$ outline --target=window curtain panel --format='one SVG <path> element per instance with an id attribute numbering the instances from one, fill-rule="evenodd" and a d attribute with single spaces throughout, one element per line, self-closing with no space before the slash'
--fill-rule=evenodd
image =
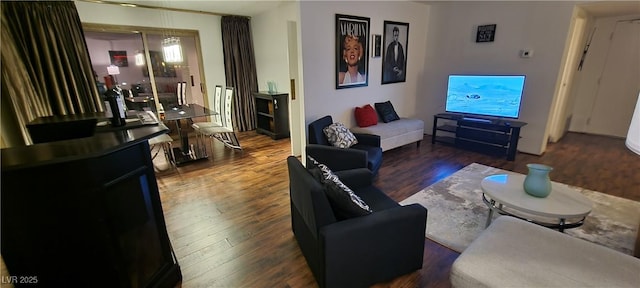
<path id="1" fill-rule="evenodd" d="M 101 98 L 98 92 L 79 16 L 74 3 L 70 1 L 1 1 L 2 29 L 1 33 L 2 89 L 3 104 L 9 103 L 12 109 L 3 109 L 3 119 L 14 118 L 7 125 L 13 123 L 19 127 L 2 127 L 2 134 L 8 131 L 20 131 L 25 144 L 32 144 L 25 125 L 39 116 L 68 115 L 103 111 Z M 3 145 L 7 139 L 16 139 L 15 135 L 2 135 Z M 7 111 L 14 115 L 4 115 Z"/>
<path id="2" fill-rule="evenodd" d="M 255 58 L 249 19 L 245 17 L 237 16 L 222 16 L 221 23 L 224 61 L 226 80 L 226 86 L 235 88 L 236 92 L 234 96 L 234 112 L 232 118 L 234 129 L 238 131 L 245 131 L 254 130 L 256 126 L 255 103 L 253 96 L 253 92 L 257 92 L 258 88 L 257 81 L 256 63 Z"/>

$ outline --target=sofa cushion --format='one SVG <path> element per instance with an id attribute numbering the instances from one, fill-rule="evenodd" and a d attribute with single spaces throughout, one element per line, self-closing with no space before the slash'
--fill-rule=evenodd
<path id="1" fill-rule="evenodd" d="M 355 189 L 354 192 L 364 201 L 368 204 L 371 210 L 376 211 L 381 211 L 400 206 L 399 204 L 384 193 L 374 186 L 367 186 L 359 189 Z"/>
<path id="2" fill-rule="evenodd" d="M 640 260 L 612 249 L 512 217 L 500 216 L 469 245 L 453 263 L 450 276 L 452 287 L 636 287 L 639 282 Z"/>
<path id="3" fill-rule="evenodd" d="M 346 127 L 342 123 L 336 122 L 324 128 L 323 127 L 323 131 L 327 137 L 328 140 L 331 145 L 340 148 L 348 148 L 358 143 L 357 139 L 353 133 Z"/>
<path id="4" fill-rule="evenodd" d="M 372 210 L 366 202 L 364 201 L 352 190 L 340 181 L 339 177 L 334 174 L 326 165 L 319 163 L 311 157 L 307 155 L 308 161 L 308 167 L 307 168 L 314 178 L 319 177 L 319 181 L 323 184 L 329 202 L 333 209 L 337 219 L 341 220 L 370 214 Z"/>
<path id="5" fill-rule="evenodd" d="M 356 107 L 355 110 L 355 116 L 357 124 L 360 127 L 366 127 L 370 126 L 375 125 L 378 123 L 378 116 L 375 110 L 371 105 L 368 104 L 362 107 Z"/>
<path id="6" fill-rule="evenodd" d="M 382 121 L 386 123 L 400 119 L 393 106 L 390 101 L 386 101 L 386 102 L 375 103 L 375 108 L 379 115 Z"/>

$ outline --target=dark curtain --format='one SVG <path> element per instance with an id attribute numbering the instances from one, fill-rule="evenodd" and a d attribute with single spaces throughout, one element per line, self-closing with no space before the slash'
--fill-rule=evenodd
<path id="1" fill-rule="evenodd" d="M 253 92 L 257 92 L 258 88 L 255 56 L 250 27 L 250 21 L 247 17 L 233 16 L 223 16 L 221 22 L 224 60 L 226 80 L 226 86 L 235 88 L 233 122 L 234 130 L 241 131 L 245 131 L 254 130 L 256 126 L 255 103 L 253 96 Z"/>
<path id="2" fill-rule="evenodd" d="M 85 41 L 80 19 L 74 3 L 70 1 L 26 1 L 22 2 L 2 1 L 2 42 L 1 47 L 3 98 L 8 97 L 3 103 L 10 102 L 26 144 L 30 141 L 25 125 L 34 119 L 43 116 L 76 114 L 102 111 L 102 106 Z"/>

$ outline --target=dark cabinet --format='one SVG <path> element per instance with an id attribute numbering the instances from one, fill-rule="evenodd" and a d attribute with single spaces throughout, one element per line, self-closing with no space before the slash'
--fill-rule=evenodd
<path id="1" fill-rule="evenodd" d="M 520 129 L 528 123 L 523 122 L 500 119 L 467 118 L 462 115 L 446 113 L 441 113 L 434 116 L 432 136 L 432 145 L 437 142 L 454 145 L 461 148 L 488 154 L 502 156 L 506 156 L 507 160 L 514 161 L 517 150 L 517 147 L 520 136 Z"/>
<path id="2" fill-rule="evenodd" d="M 271 94 L 267 92 L 259 92 L 254 93 L 256 109 L 257 133 L 267 135 L 274 139 L 288 138 L 290 134 L 289 123 L 288 94 L 284 93 Z"/>
<path id="3" fill-rule="evenodd" d="M 1 243 L 2 256 L 11 275 L 19 277 L 33 277 L 41 287 L 175 287 L 181 280 L 181 273 L 168 237 L 147 139 L 165 132 L 166 128 L 153 126 L 134 129 L 96 134 L 92 137 L 39 144 L 2 150 Z"/>

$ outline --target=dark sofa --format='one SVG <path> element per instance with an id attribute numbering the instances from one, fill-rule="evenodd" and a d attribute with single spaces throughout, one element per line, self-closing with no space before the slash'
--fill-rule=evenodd
<path id="1" fill-rule="evenodd" d="M 373 175 L 376 175 L 382 163 L 382 157 L 381 138 L 377 135 L 353 133 L 359 143 L 349 148 L 339 148 L 331 145 L 323 131 L 324 128 L 334 123 L 331 116 L 328 115 L 312 122 L 308 126 L 308 131 L 309 143 L 306 148 L 307 154 L 310 155 L 333 170 L 342 170 L 351 165 L 361 163 L 365 163 L 367 168 L 372 171 Z"/>
<path id="2" fill-rule="evenodd" d="M 363 200 L 370 206 L 373 212 L 369 215 L 338 221 L 322 184 L 314 178 L 296 157 L 290 156 L 287 160 L 289 172 L 292 227 L 296 239 L 320 287 L 367 287 L 373 284 L 390 280 L 398 276 L 412 272 L 422 267 L 424 247 L 427 210 L 419 204 L 401 206 L 381 191 L 372 185 L 372 174 L 370 170 L 363 168 L 334 172 L 337 176 Z"/>

